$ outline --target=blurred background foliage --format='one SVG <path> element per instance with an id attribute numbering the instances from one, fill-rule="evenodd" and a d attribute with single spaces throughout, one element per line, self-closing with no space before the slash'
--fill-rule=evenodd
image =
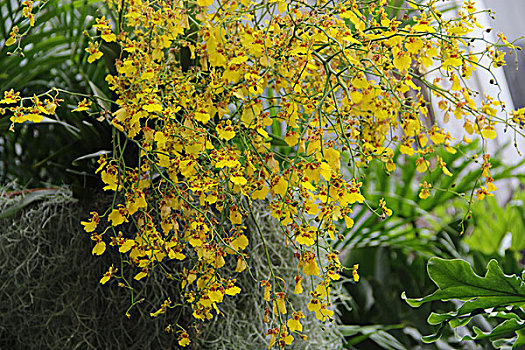
<path id="1" fill-rule="evenodd" d="M 42 123 L 18 126 L 15 132 L 7 132 L 10 123 L 9 118 L 0 118 L 0 128 L 5 131 L 0 134 L 0 183 L 6 184 L 16 179 L 22 186 L 41 187 L 49 184 L 73 186 L 75 194 L 84 195 L 83 187 L 98 187 L 99 182 L 93 171 L 95 159 L 89 158 L 75 159 L 101 151 L 111 151 L 112 130 L 107 123 L 97 121 L 98 114 L 87 116 L 83 113 L 72 113 L 71 108 L 86 96 L 110 96 L 105 79 L 108 69 L 103 60 L 95 64 L 88 64 L 86 49 L 89 38 L 82 33 L 93 24 L 94 18 L 104 12 L 104 2 L 91 0 L 61 1 L 52 0 L 38 13 L 35 25 L 21 41 L 22 56 L 8 54 L 14 47 L 5 47 L 4 41 L 0 42 L 0 66 L 2 70 L 0 81 L 3 90 L 16 89 L 25 97 L 43 93 L 53 88 L 70 90 L 74 95 L 63 94 L 59 96 L 65 100 L 52 119 L 48 118 Z M 0 1 L 0 29 L 3 39 L 7 37 L 13 26 L 18 25 L 22 33 L 29 25 L 22 16 L 22 1 Z"/>

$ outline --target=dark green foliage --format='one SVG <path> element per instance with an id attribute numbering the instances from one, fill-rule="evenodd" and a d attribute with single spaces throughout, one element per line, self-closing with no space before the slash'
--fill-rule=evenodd
<path id="1" fill-rule="evenodd" d="M 439 339 L 447 325 L 454 328 L 468 324 L 474 316 L 478 315 L 495 320 L 497 324 L 492 328 L 485 331 L 477 327 L 473 328 L 474 333 L 463 336 L 462 340 L 476 340 L 489 339 L 497 349 L 508 342 L 515 348 L 525 345 L 525 323 L 523 319 L 525 315 L 521 307 L 525 306 L 525 288 L 523 279 L 515 275 L 504 275 L 496 260 L 491 260 L 487 266 L 487 271 L 484 277 L 476 275 L 468 262 L 458 259 L 448 260 L 436 258 L 430 258 L 428 265 L 428 275 L 439 288 L 434 293 L 422 298 L 407 298 L 403 292 L 403 297 L 411 306 L 416 307 L 428 302 L 439 300 L 447 301 L 454 299 L 464 301 L 456 310 L 446 313 L 431 313 L 427 323 L 438 326 L 436 332 L 421 339 L 426 342 L 433 342 Z"/>
<path id="2" fill-rule="evenodd" d="M 38 124 L 18 125 L 15 132 L 8 132 L 9 124 L 9 110 L 0 119 L 0 127 L 3 131 L 0 135 L 0 184 L 5 184 L 16 179 L 20 183 L 34 187 L 42 186 L 48 183 L 74 185 L 75 192 L 82 187 L 99 187 L 99 180 L 94 174 L 94 159 L 84 159 L 73 164 L 74 160 L 82 156 L 103 150 L 112 151 L 112 131 L 108 123 L 96 121 L 97 114 L 88 117 L 85 113 L 70 113 L 71 108 L 85 97 L 96 95 L 103 97 L 111 96 L 104 79 L 108 70 L 101 61 L 97 64 L 88 64 L 85 49 L 90 39 L 82 34 L 103 6 L 103 2 L 90 0 L 62 1 L 50 1 L 38 14 L 35 26 L 21 41 L 21 46 L 24 57 L 7 54 L 15 49 L 15 45 L 8 47 L 2 46 L 0 50 L 0 63 L 3 73 L 0 74 L 1 93 L 12 88 L 26 96 L 44 93 L 52 88 L 65 89 L 78 95 L 59 94 L 65 100 L 57 110 L 55 115 Z M 27 27 L 21 15 L 22 2 L 0 1 L 0 30 L 7 36 L 13 26 L 18 25 L 23 32 Z M 110 110 L 111 106 L 107 104 L 106 109 Z"/>

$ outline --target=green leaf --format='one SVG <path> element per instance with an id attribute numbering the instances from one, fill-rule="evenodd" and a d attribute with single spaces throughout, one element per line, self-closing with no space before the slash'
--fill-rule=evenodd
<path id="1" fill-rule="evenodd" d="M 430 335 L 429 335 L 424 336 L 421 338 L 424 343 L 431 343 L 436 341 L 440 339 L 442 335 L 443 329 L 444 328 L 443 325 L 441 325 L 436 332 Z"/>
<path id="2" fill-rule="evenodd" d="M 344 337 L 353 337 L 346 341 L 346 347 L 358 344 L 363 341 L 369 338 L 384 349 L 393 350 L 405 350 L 406 348 L 394 337 L 386 331 L 393 329 L 400 329 L 404 327 L 403 325 L 370 325 L 366 326 L 360 325 L 342 325 L 337 327 L 338 329 Z"/>
<path id="3" fill-rule="evenodd" d="M 72 161 L 72 164 L 75 165 L 80 161 L 82 160 L 94 158 L 98 158 L 102 155 L 104 155 L 112 153 L 112 151 L 106 150 L 102 150 L 100 151 L 84 155 L 77 158 Z"/>
<path id="4" fill-rule="evenodd" d="M 425 343 L 431 343 L 436 341 L 440 339 L 441 337 L 441 333 L 435 333 L 435 334 L 424 336 L 420 339 Z"/>
<path id="5" fill-rule="evenodd" d="M 470 322 L 472 318 L 473 317 L 465 317 L 463 318 L 455 318 L 451 319 L 449 323 L 452 328 L 456 328 L 459 327 L 464 326 Z"/>
<path id="6" fill-rule="evenodd" d="M 525 287 L 522 280 L 515 275 L 510 276 L 503 273 L 495 259 L 488 262 L 486 275 L 483 277 L 476 275 L 468 262 L 458 259 L 448 260 L 437 258 L 430 258 L 427 268 L 429 276 L 438 287 L 437 291 L 430 295 L 422 298 L 407 298 L 404 292 L 402 296 L 411 306 L 417 307 L 426 302 L 438 300 L 446 301 L 454 299 L 467 301 L 456 311 L 440 314 L 431 314 L 428 319 L 428 324 L 439 325 L 438 331 L 431 335 L 423 337 L 423 342 L 433 342 L 438 340 L 445 325 L 455 328 L 468 324 L 475 315 L 481 314 L 492 319 L 506 319 L 488 332 L 475 327 L 473 328 L 475 335 L 466 335 L 461 340 L 476 340 L 487 339 L 495 342 L 501 342 L 504 337 L 525 330 L 525 322 L 512 310 L 511 306 L 522 306 L 525 301 Z M 495 312 L 489 313 L 488 309 L 492 310 L 496 308 Z M 519 341 L 525 343 L 525 338 Z"/>
<path id="7" fill-rule="evenodd" d="M 490 332 L 484 332 L 475 326 L 474 329 L 476 336 L 474 337 L 467 335 L 462 338 L 462 340 L 474 340 L 487 339 L 494 340 L 498 339 L 515 332 L 519 330 L 525 330 L 525 321 L 513 319 L 508 319 L 510 320 L 506 320 L 497 326 Z"/>
<path id="8" fill-rule="evenodd" d="M 517 349 L 520 346 L 525 346 L 525 329 L 516 330 L 517 338 L 513 345 L 513 349 Z"/>
<path id="9" fill-rule="evenodd" d="M 456 312 L 454 312 L 439 314 L 432 312 L 430 316 L 429 316 L 427 320 L 428 324 L 433 325 L 438 325 L 449 320 L 455 316 L 456 316 Z"/>
<path id="10" fill-rule="evenodd" d="M 458 309 L 457 316 L 469 314 L 478 310 L 482 310 L 495 307 L 511 305 L 515 305 L 523 302 L 523 297 L 519 296 L 510 296 L 506 297 L 489 297 L 481 298 L 469 301 L 464 304 Z"/>
<path id="11" fill-rule="evenodd" d="M 485 277 L 480 277 L 473 272 L 471 265 L 467 262 L 459 259 L 447 260 L 439 258 L 430 258 L 427 269 L 429 276 L 439 288 L 437 291 L 430 295 L 422 298 L 407 298 L 403 292 L 402 298 L 406 300 L 409 305 L 417 307 L 424 303 L 431 301 L 456 299 L 463 300 L 468 300 L 476 298 L 501 297 L 514 297 L 512 304 L 525 302 L 525 288 L 518 277 L 514 275 L 510 276 L 504 275 L 495 260 L 491 260 L 488 264 L 488 270 Z"/>
<path id="12" fill-rule="evenodd" d="M 371 339 L 380 346 L 384 349 L 393 350 L 406 350 L 406 348 L 394 337 L 390 334 L 382 330 L 380 330 L 370 335 L 370 339 Z"/>

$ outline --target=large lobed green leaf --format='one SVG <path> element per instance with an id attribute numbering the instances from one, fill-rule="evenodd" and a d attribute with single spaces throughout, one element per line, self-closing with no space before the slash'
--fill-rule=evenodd
<path id="1" fill-rule="evenodd" d="M 504 275 L 496 260 L 492 260 L 488 263 L 486 277 L 481 277 L 475 274 L 470 264 L 464 260 L 458 259 L 449 260 L 438 258 L 430 258 L 428 265 L 428 272 L 429 276 L 439 288 L 436 292 L 428 296 L 421 298 L 406 298 L 403 294 L 403 298 L 412 306 L 416 307 L 426 302 L 438 300 L 448 300 L 453 299 L 466 300 L 477 298 L 480 303 L 491 297 L 502 297 L 516 299 L 514 303 L 525 302 L 525 287 L 520 279 L 514 275 L 510 276 Z M 496 303 L 498 298 L 494 298 Z"/>
<path id="2" fill-rule="evenodd" d="M 440 300 L 445 301 L 454 299 L 465 301 L 455 312 L 451 312 L 439 314 L 433 313 L 428 317 L 428 323 L 439 326 L 437 332 L 422 339 L 427 342 L 432 342 L 438 340 L 444 327 L 448 324 L 453 328 L 465 325 L 476 315 L 481 315 L 488 317 L 500 318 L 505 320 L 489 331 L 483 331 L 477 327 L 473 328 L 475 335 L 465 335 L 461 340 L 473 340 L 490 339 L 494 345 L 510 334 L 515 336 L 513 347 L 522 346 L 525 323 L 514 309 L 525 305 L 525 287 L 521 278 L 515 275 L 505 275 L 499 266 L 496 260 L 491 260 L 487 266 L 487 271 L 484 277 L 476 275 L 468 262 L 458 259 L 447 260 L 439 258 L 430 258 L 427 268 L 429 276 L 439 289 L 435 293 L 422 298 L 407 298 L 403 291 L 402 297 L 410 306 L 417 307 L 424 303 Z M 488 311 L 500 310 L 494 314 Z"/>

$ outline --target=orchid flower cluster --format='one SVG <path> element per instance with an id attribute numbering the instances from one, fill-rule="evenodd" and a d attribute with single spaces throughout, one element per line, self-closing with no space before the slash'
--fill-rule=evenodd
<path id="1" fill-rule="evenodd" d="M 121 141 L 110 156 L 101 156 L 97 172 L 105 185 L 103 190 L 115 193 L 113 205 L 103 213 L 95 212 L 82 224 L 94 242 L 93 255 L 103 255 L 107 249 L 117 249 L 125 263 L 110 267 L 99 282 L 105 284 L 113 279 L 132 291 L 134 282 L 123 277 L 121 265 L 135 271 L 134 280 L 146 283 L 151 273 L 165 273 L 180 285 L 183 294 L 165 300 L 153 317 L 190 305 L 195 324 L 219 316 L 222 301 L 243 292 L 234 275 L 224 273 L 223 266 L 232 265 L 236 275 L 250 268 L 250 245 L 265 243 L 261 232 L 247 230 L 247 221 L 254 221 L 253 202 L 262 201 L 280 226 L 284 249 L 293 250 L 297 268 L 290 286 L 271 269 L 267 279 L 260 281 L 267 315 L 269 348 L 283 348 L 304 337 L 301 319 L 310 311 L 322 322 L 332 320 L 334 313 L 330 299 L 330 286 L 341 278 L 342 266 L 331 244 L 341 238 L 340 227 L 353 227 L 353 207 L 367 205 L 373 215 L 384 217 L 393 215 L 384 199 L 372 204 L 360 191 L 359 170 L 372 162 L 382 162 L 385 175 L 396 171 L 394 156 L 396 148 L 415 164 L 422 177 L 435 171 L 450 175 L 447 165 L 434 151 L 442 149 L 455 154 L 455 142 L 447 130 L 429 121 L 433 113 L 430 95 L 443 115 L 463 121 L 465 136 L 460 142 L 470 142 L 469 135 L 477 135 L 484 140 L 496 137 L 497 109 L 505 106 L 495 98 L 485 95 L 481 104 L 477 104 L 467 82 L 476 69 L 492 69 L 504 65 L 504 55 L 498 47 L 516 48 L 501 35 L 499 43 L 491 43 L 476 34 L 478 10 L 467 0 L 454 19 L 444 19 L 435 0 L 422 3 L 409 0 L 399 8 L 384 0 L 363 1 L 206 0 L 106 0 L 118 23 L 100 16 L 88 33 L 87 60 L 96 64 L 104 55 L 100 45 L 117 44 L 122 49 L 115 63 L 116 73 L 105 78 L 115 97 L 113 110 L 104 110 L 97 96 L 86 96 L 73 111 L 95 115 L 116 128 Z M 14 123 L 39 122 L 61 104 L 57 94 L 21 98 L 16 91 L 6 91 L 1 101 Z M 490 172 L 490 156 L 485 153 L 475 192 L 479 200 L 496 190 Z M 296 310 L 287 295 L 304 293 L 303 282 L 311 286 L 308 310 Z M 134 144 L 138 148 L 136 166 L 124 163 L 122 143 Z M 187 347 L 195 333 L 190 326 L 178 324 L 179 344 Z M 431 197 L 436 190 L 428 180 L 421 183 L 420 198 Z M 162 266 L 168 261 L 182 261 L 190 267 L 168 271 Z M 523 121 L 523 111 L 516 111 L 508 121 L 518 130 Z M 484 52 L 469 51 L 470 41 L 487 42 Z M 359 281 L 358 264 L 347 269 L 352 281 Z M 21 40 L 14 33 L 7 44 Z"/>

